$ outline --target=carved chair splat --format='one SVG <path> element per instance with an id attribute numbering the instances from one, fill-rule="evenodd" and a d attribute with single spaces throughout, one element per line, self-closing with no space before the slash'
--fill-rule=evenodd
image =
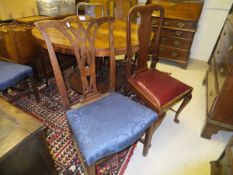
<path id="1" fill-rule="evenodd" d="M 89 21 L 89 23 L 86 28 L 76 15 L 62 20 L 56 20 L 42 21 L 35 23 L 42 34 L 48 49 L 56 81 L 63 104 L 66 111 L 66 116 L 78 150 L 80 160 L 86 175 L 96 175 L 96 163 L 100 162 L 105 159 L 132 145 L 144 135 L 146 139 L 144 143 L 143 155 L 147 155 L 149 148 L 153 133 L 152 132 L 158 117 L 156 113 L 148 108 L 139 104 L 120 94 L 113 92 L 115 88 L 115 56 L 113 32 L 113 17 L 103 17 Z M 53 46 L 52 41 L 49 36 L 49 27 L 58 30 L 65 35 L 74 51 L 76 58 L 79 72 L 81 76 L 81 82 L 83 89 L 83 93 L 79 103 L 71 107 L 64 79 L 61 72 Z M 100 26 L 105 23 L 109 24 L 109 39 L 110 61 L 110 75 L 109 92 L 105 94 L 101 94 L 97 91 L 96 84 L 95 59 L 95 42 L 96 34 Z"/>
<path id="2" fill-rule="evenodd" d="M 178 123 L 178 115 L 191 99 L 192 87 L 174 78 L 167 73 L 159 71 L 155 67 L 158 60 L 158 50 L 160 39 L 160 34 L 164 19 L 164 11 L 163 7 L 158 5 L 153 4 L 144 6 L 140 5 L 134 7 L 130 10 L 127 22 L 127 71 L 128 87 L 149 107 L 158 113 L 160 122 L 162 121 L 165 115 L 165 112 L 169 109 L 175 104 L 180 101 L 182 102 L 175 115 L 174 121 Z M 138 30 L 139 49 L 137 53 L 137 57 L 136 70 L 132 72 L 132 58 L 131 35 L 131 22 L 135 14 L 138 14 L 140 17 L 140 26 Z M 158 28 L 155 33 L 152 28 L 152 19 L 151 17 L 153 12 L 156 12 L 160 14 Z M 148 61 L 150 59 L 150 65 L 148 68 Z"/>

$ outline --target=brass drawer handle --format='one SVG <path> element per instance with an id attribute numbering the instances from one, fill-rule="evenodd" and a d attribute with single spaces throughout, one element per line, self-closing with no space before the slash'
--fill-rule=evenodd
<path id="1" fill-rule="evenodd" d="M 177 23 L 177 26 L 180 28 L 182 28 L 186 25 L 184 23 L 180 22 L 181 23 Z"/>
<path id="2" fill-rule="evenodd" d="M 175 58 L 176 56 L 177 58 L 178 53 L 176 52 L 171 52 L 171 56 Z"/>
<path id="3" fill-rule="evenodd" d="M 182 42 L 176 40 L 173 42 L 175 46 L 179 46 L 181 43 Z"/>
<path id="4" fill-rule="evenodd" d="M 166 49 L 162 48 L 159 48 L 159 51 L 164 51 Z"/>
<path id="5" fill-rule="evenodd" d="M 225 30 L 223 34 L 225 36 L 227 33 Z"/>
<path id="6" fill-rule="evenodd" d="M 231 52 L 233 51 L 233 45 L 231 45 L 228 50 Z"/>
<path id="7" fill-rule="evenodd" d="M 220 51 L 218 49 L 216 53 L 219 54 L 220 54 Z"/>
<path id="8" fill-rule="evenodd" d="M 176 31 L 175 30 L 175 34 L 178 36 L 182 35 L 183 33 L 183 31 L 178 31 L 180 30 Z"/>
<path id="9" fill-rule="evenodd" d="M 170 25 L 170 22 L 166 21 L 165 20 L 164 25 Z"/>
<path id="10" fill-rule="evenodd" d="M 164 37 L 163 36 L 162 41 L 167 41 L 167 39 L 168 38 Z"/>

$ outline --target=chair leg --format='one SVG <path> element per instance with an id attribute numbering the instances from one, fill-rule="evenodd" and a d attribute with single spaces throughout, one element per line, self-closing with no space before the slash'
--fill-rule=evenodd
<path id="1" fill-rule="evenodd" d="M 48 56 L 47 57 L 48 53 L 47 51 L 46 53 L 46 50 L 42 48 L 40 48 L 40 52 L 41 56 L 40 55 L 40 60 L 42 64 L 42 70 L 44 75 L 46 87 L 47 89 L 49 86 L 48 79 L 49 81 L 49 75 L 47 73 L 46 68 L 46 64 L 45 60 Z"/>
<path id="2" fill-rule="evenodd" d="M 166 114 L 166 112 L 163 112 L 159 113 L 158 119 L 155 123 L 153 129 L 153 134 L 155 131 L 160 125 L 164 118 Z"/>
<path id="3" fill-rule="evenodd" d="M 96 175 L 96 171 L 95 164 L 91 164 L 93 165 L 87 166 L 88 175 Z"/>
<path id="4" fill-rule="evenodd" d="M 148 153 L 149 149 L 151 145 L 151 142 L 152 138 L 154 131 L 153 133 L 154 129 L 154 125 L 151 125 L 146 131 L 144 143 L 143 150 L 143 156 L 146 156 Z"/>
<path id="5" fill-rule="evenodd" d="M 174 120 L 174 122 L 179 123 L 178 117 L 183 108 L 186 106 L 191 99 L 192 98 L 192 94 L 190 93 L 186 96 L 185 97 L 180 106 L 176 112 Z"/>
<path id="6" fill-rule="evenodd" d="M 32 89 L 37 103 L 41 102 L 40 101 L 39 93 L 37 88 L 36 85 L 35 80 L 33 76 L 30 76 L 29 78 L 31 86 Z"/>

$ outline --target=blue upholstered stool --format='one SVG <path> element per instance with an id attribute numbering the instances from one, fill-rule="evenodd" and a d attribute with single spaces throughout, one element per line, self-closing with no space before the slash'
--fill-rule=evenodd
<path id="1" fill-rule="evenodd" d="M 29 66 L 13 63 L 4 61 L 0 61 L 0 91 L 3 91 L 9 88 L 14 86 L 20 82 L 21 81 L 27 78 L 33 79 L 32 77 L 33 73 L 32 68 Z M 37 100 L 39 100 L 39 96 L 36 87 L 32 87 Z M 32 81 L 32 86 L 34 86 L 33 83 Z"/>
<path id="2" fill-rule="evenodd" d="M 76 141 L 79 145 L 81 151 L 87 164 L 90 165 L 99 160 L 107 156 L 118 152 L 126 148 L 134 143 L 145 131 L 152 123 L 156 121 L 157 117 L 156 113 L 148 108 L 137 103 L 118 93 L 110 93 L 109 95 L 104 97 L 100 100 L 91 103 L 80 108 L 67 111 L 67 117 Z"/>

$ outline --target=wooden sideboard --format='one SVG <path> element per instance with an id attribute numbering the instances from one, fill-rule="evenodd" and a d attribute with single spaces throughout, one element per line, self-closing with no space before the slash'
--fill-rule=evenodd
<path id="1" fill-rule="evenodd" d="M 57 174 L 57 173 L 52 161 L 45 138 L 45 126 L 40 122 L 36 119 L 17 108 L 1 98 L 0 99 L 0 175 L 10 175 L 21 174 L 27 175 L 31 174 L 36 175 L 53 175 Z"/>
<path id="2" fill-rule="evenodd" d="M 218 159 L 218 160 L 210 162 L 211 166 L 211 175 L 232 175 L 233 173 L 233 137 L 232 137 L 229 142 L 226 146 L 225 149 L 222 153 Z"/>
<path id="3" fill-rule="evenodd" d="M 176 1 L 178 0 L 147 0 L 146 4 L 150 4 L 152 3 L 164 6 L 165 12 L 165 16 L 164 25 L 161 32 L 161 41 L 159 50 L 159 59 L 163 59 L 172 61 L 178 63 L 182 68 L 186 68 L 190 54 L 190 51 L 195 32 L 196 32 L 197 28 L 198 21 L 202 10 L 203 4 L 203 0 Z M 153 24 L 155 31 L 157 28 L 157 18 L 158 14 L 154 14 Z"/>
<path id="4" fill-rule="evenodd" d="M 210 64 L 208 69 L 206 75 L 204 82 L 207 88 L 207 115 L 203 130 L 201 136 L 205 138 L 210 138 L 212 134 L 216 133 L 220 130 L 226 130 L 233 131 L 233 13 L 230 13 L 227 18 L 224 25 L 221 33 L 211 56 L 209 63 Z"/>
<path id="5" fill-rule="evenodd" d="M 2 24 L 0 27 L 0 57 L 4 57 L 13 61 L 17 63 L 24 64 L 32 61 L 34 58 L 36 50 L 36 44 L 34 43 L 34 39 L 31 34 L 31 28 L 32 27 L 21 24 L 5 23 L 7 24 Z"/>

